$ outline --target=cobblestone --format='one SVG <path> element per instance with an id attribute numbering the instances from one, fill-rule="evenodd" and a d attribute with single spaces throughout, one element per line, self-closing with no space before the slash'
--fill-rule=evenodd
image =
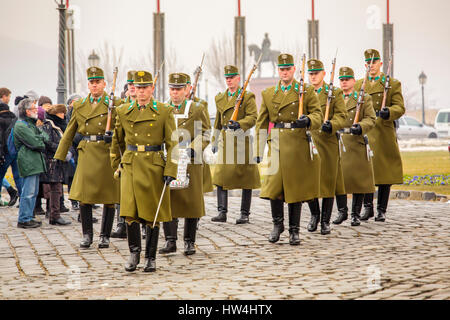
<path id="1" fill-rule="evenodd" d="M 179 230 L 178 251 L 167 256 L 157 254 L 157 273 L 143 273 L 142 262 L 135 273 L 126 272 L 123 266 L 129 254 L 126 239 L 111 239 L 110 249 L 97 249 L 100 223 L 94 224 L 94 242 L 89 250 L 80 249 L 81 227 L 77 220 L 77 212 L 72 211 L 62 215 L 72 221 L 72 225 L 59 227 L 51 226 L 44 220 L 41 228 L 27 230 L 17 228 L 17 208 L 0 208 L 0 299 L 253 299 L 450 299 L 450 240 L 448 232 L 450 225 L 450 204 L 441 202 L 397 200 L 390 201 L 386 223 L 365 222 L 359 227 L 351 227 L 349 220 L 338 226 L 332 225 L 332 234 L 325 236 L 307 232 L 306 227 L 310 215 L 308 206 L 303 205 L 299 246 L 290 246 L 287 229 L 277 244 L 268 243 L 267 237 L 272 228 L 269 202 L 253 197 L 250 221 L 248 225 L 236 225 L 240 204 L 240 192 L 235 192 L 239 197 L 229 197 L 228 223 L 219 224 L 211 222 L 211 217 L 216 215 L 216 198 L 205 197 L 207 215 L 201 219 L 197 236 L 197 254 L 187 257 L 183 255 L 182 223 Z M 95 209 L 94 215 L 101 220 L 101 209 Z M 287 210 L 285 206 L 285 226 L 288 226 Z M 161 231 L 159 246 L 163 245 L 164 239 Z M 335 207 L 332 220 L 337 213 Z M 140 260 L 144 262 L 144 251 Z"/>

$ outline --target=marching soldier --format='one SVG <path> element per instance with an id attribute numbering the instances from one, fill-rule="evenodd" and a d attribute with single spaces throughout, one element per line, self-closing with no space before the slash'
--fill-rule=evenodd
<path id="1" fill-rule="evenodd" d="M 111 233 L 111 238 L 119 238 L 126 239 L 126 227 L 125 218 L 120 216 L 120 204 L 117 204 L 116 207 L 117 225 L 117 229 Z M 126 92 L 127 98 L 123 100 L 123 103 L 129 103 L 133 102 L 136 98 L 136 89 L 134 85 L 134 76 L 135 70 L 131 70 L 127 72 L 127 84 L 126 86 L 127 90 Z"/>
<path id="2" fill-rule="evenodd" d="M 214 153 L 218 151 L 218 162 L 215 167 L 213 178 L 213 184 L 217 186 L 217 192 L 218 208 L 219 214 L 211 219 L 214 222 L 226 222 L 227 218 L 228 205 L 228 190 L 238 189 L 242 189 L 242 194 L 240 216 L 236 221 L 236 224 L 242 224 L 249 223 L 252 189 L 260 188 L 260 179 L 258 167 L 253 161 L 252 152 L 252 137 L 248 135 L 250 129 L 255 125 L 257 117 L 257 110 L 254 94 L 249 91 L 244 92 L 242 104 L 240 106 L 237 121 L 230 121 L 232 115 L 236 104 L 236 99 L 242 89 L 239 87 L 240 79 L 239 71 L 236 66 L 228 65 L 224 67 L 226 82 L 228 88 L 225 92 L 217 94 L 215 98 L 217 112 L 214 127 L 214 134 L 212 140 L 212 150 Z"/>
<path id="3" fill-rule="evenodd" d="M 54 158 L 64 161 L 76 133 L 82 134 L 82 139 L 78 146 L 78 163 L 70 192 L 69 199 L 80 201 L 80 210 L 83 238 L 80 244 L 80 248 L 89 248 L 93 241 L 92 206 L 99 203 L 104 203 L 99 243 L 98 248 L 108 248 L 110 236 L 114 218 L 114 204 L 119 203 L 119 183 L 112 178 L 114 173 L 109 164 L 109 159 L 111 136 L 105 134 L 107 120 L 109 97 L 104 90 L 106 86 L 103 70 L 97 67 L 90 67 L 87 71 L 89 94 L 86 98 L 81 99 L 74 103 L 71 119 L 57 149 Z M 113 101 L 115 106 L 120 105 L 121 101 L 118 99 Z M 110 116 L 115 117 L 115 108 Z"/>
<path id="4" fill-rule="evenodd" d="M 339 141 L 335 133 L 343 127 L 346 117 L 346 111 L 341 89 L 335 88 L 333 91 L 333 97 L 330 103 L 328 120 L 322 124 L 320 130 L 312 131 L 313 139 L 316 144 L 321 160 L 320 193 L 322 200 L 322 207 L 320 210 L 318 198 L 308 202 L 311 213 L 311 219 L 308 225 L 308 232 L 316 232 L 319 219 L 321 224 L 321 234 L 325 235 L 330 233 L 330 222 L 336 189 L 338 181 L 339 165 L 340 165 L 339 154 Z M 325 115 L 329 86 L 324 80 L 325 74 L 323 62 L 315 59 L 308 60 L 308 69 L 309 79 L 319 100 L 322 110 L 323 115 Z M 345 192 L 340 189 L 340 193 Z"/>
<path id="5" fill-rule="evenodd" d="M 350 134 L 344 134 L 342 138 L 346 149 L 342 154 L 342 170 L 344 177 L 345 189 L 349 194 L 353 194 L 352 200 L 351 221 L 352 226 L 360 226 L 360 214 L 365 193 L 372 193 L 375 191 L 372 161 L 365 136 L 375 125 L 376 118 L 370 95 L 366 94 L 363 99 L 364 103 L 360 106 L 360 113 L 356 124 L 353 125 L 356 115 L 357 110 L 358 92 L 354 90 L 355 81 L 354 72 L 350 67 L 342 67 L 339 71 L 339 79 L 348 115 L 345 124 L 344 128 L 350 128 Z M 340 224 L 348 218 L 347 212 L 340 210 L 337 219 L 333 221 L 333 224 Z M 342 195 L 345 202 L 341 207 L 347 207 L 347 195 Z"/>
<path id="6" fill-rule="evenodd" d="M 381 110 L 387 76 L 381 72 L 382 63 L 379 52 L 373 48 L 365 51 L 366 68 L 373 56 L 373 63 L 369 75 L 365 91 L 372 97 L 373 107 L 376 113 L 377 118 L 375 128 L 368 133 L 369 143 L 374 154 L 373 161 L 373 165 L 375 185 L 378 186 L 377 216 L 375 217 L 375 221 L 384 222 L 387 209 L 391 185 L 403 183 L 403 175 L 402 162 L 397 139 L 394 121 L 400 118 L 405 112 L 404 102 L 402 94 L 401 83 L 396 79 L 390 78 L 389 88 L 387 92 L 385 108 Z M 364 197 L 364 212 L 360 220 L 366 220 L 374 216 L 373 199 L 373 193 L 366 193 Z M 363 79 L 356 81 L 355 88 L 358 91 L 361 87 Z"/>
<path id="7" fill-rule="evenodd" d="M 205 193 L 212 192 L 213 190 L 212 178 L 210 166 L 208 163 L 204 163 L 203 166 L 203 192 Z M 208 106 L 208 102 L 204 100 L 197 97 L 194 97 L 193 101 L 197 103 L 203 104 L 206 117 L 208 120 L 207 124 L 208 128 L 208 130 L 211 130 L 210 115 L 209 116 Z M 188 98 L 192 89 L 191 80 L 189 75 L 185 74 L 187 78 L 186 97 L 187 98 Z"/>
<path id="8" fill-rule="evenodd" d="M 171 189 L 171 208 L 173 220 L 170 222 L 164 222 L 163 226 L 166 242 L 165 246 L 160 249 L 159 253 L 168 253 L 176 251 L 176 246 L 178 222 L 178 218 L 185 218 L 184 229 L 185 255 L 191 255 L 195 253 L 195 244 L 197 225 L 199 219 L 205 215 L 205 209 L 203 191 L 203 151 L 209 144 L 209 139 L 203 139 L 203 135 L 208 129 L 208 119 L 204 110 L 204 105 L 186 99 L 187 83 L 187 78 L 185 74 L 179 73 L 173 73 L 169 75 L 169 92 L 170 96 L 169 105 L 174 109 L 175 119 L 177 126 L 180 139 L 179 148 L 180 153 L 187 152 L 191 159 L 191 163 L 187 167 L 187 173 L 189 176 L 189 187 L 182 189 Z"/>
<path id="9" fill-rule="evenodd" d="M 170 193 L 167 186 L 175 179 L 177 171 L 177 164 L 172 161 L 173 149 L 177 142 L 172 139 L 172 133 L 175 129 L 175 123 L 172 109 L 152 98 L 154 88 L 152 75 L 146 71 L 137 71 L 135 74 L 134 83 L 137 89 L 137 99 L 131 103 L 123 104 L 117 111 L 116 124 L 111 151 L 111 164 L 116 173 L 114 177 L 120 177 L 121 188 L 122 192 L 120 198 L 121 210 L 120 215 L 126 219 L 127 236 L 130 253 L 130 257 L 125 266 L 125 270 L 130 272 L 135 271 L 140 261 L 141 244 L 140 223 L 146 224 L 146 243 L 144 272 L 151 272 L 156 271 L 156 254 L 159 232 L 159 222 L 166 222 L 172 220 L 170 204 Z M 167 152 L 167 158 L 164 158 L 163 143 Z M 152 227 L 155 220 L 157 225 Z M 156 214 L 159 207 L 158 217 Z"/>
<path id="10" fill-rule="evenodd" d="M 129 103 L 133 102 L 136 98 L 136 89 L 134 85 L 134 75 L 136 71 L 135 70 L 131 70 L 127 72 L 127 93 L 126 91 L 127 97 L 128 98 L 124 99 L 123 103 Z"/>
<path id="11" fill-rule="evenodd" d="M 281 234 L 284 230 L 284 221 L 283 202 L 288 203 L 289 221 L 290 245 L 300 245 L 299 234 L 301 203 L 319 197 L 320 169 L 320 155 L 311 153 L 312 144 L 308 138 L 309 134 L 308 130 L 320 129 L 323 118 L 319 102 L 312 86 L 303 89 L 303 113 L 299 118 L 299 104 L 300 84 L 294 78 L 295 69 L 293 56 L 289 54 L 281 54 L 278 58 L 278 69 L 280 80 L 276 86 L 265 89 L 262 93 L 262 102 L 256 126 L 257 142 L 257 155 L 256 162 L 261 162 L 264 152 L 264 148 L 259 148 L 268 131 L 270 122 L 274 124 L 267 137 L 269 168 L 278 165 L 275 173 L 266 175 L 261 190 L 261 198 L 270 200 L 274 228 L 269 237 L 269 242 L 274 243 L 279 241 Z"/>

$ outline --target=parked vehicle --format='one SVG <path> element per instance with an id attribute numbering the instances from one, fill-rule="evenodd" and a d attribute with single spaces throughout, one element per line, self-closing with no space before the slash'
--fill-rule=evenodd
<path id="1" fill-rule="evenodd" d="M 435 124 L 434 126 L 437 131 L 439 136 L 442 137 L 450 137 L 450 109 L 442 109 L 438 111 L 438 112 L 435 119 Z"/>
<path id="2" fill-rule="evenodd" d="M 397 134 L 400 140 L 401 139 L 424 138 L 438 138 L 438 131 L 432 127 L 423 124 L 414 118 L 408 116 L 404 116 L 399 119 L 399 127 L 397 131 Z"/>

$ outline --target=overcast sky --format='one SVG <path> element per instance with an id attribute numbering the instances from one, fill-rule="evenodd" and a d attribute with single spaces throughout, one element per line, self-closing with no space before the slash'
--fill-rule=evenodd
<path id="1" fill-rule="evenodd" d="M 12 89 L 14 95 L 22 94 L 29 89 L 35 89 L 39 94 L 48 95 L 56 102 L 57 71 L 58 14 L 54 0 L 0 0 L 0 41 L 0 85 Z M 448 16 L 450 9 L 450 0 L 411 0 L 407 1 L 391 0 L 391 21 L 394 25 L 395 77 L 402 81 L 406 93 L 413 94 L 412 103 L 420 102 L 418 76 L 423 70 L 429 78 L 426 87 L 426 105 L 434 107 L 450 107 L 447 96 L 450 66 L 450 22 Z M 153 14 L 156 10 L 156 0 L 71 0 L 70 4 L 78 7 L 80 20 L 75 34 L 76 48 L 87 56 L 93 49 L 101 47 L 105 41 L 118 48 L 124 47 L 124 60 L 137 59 L 146 53 L 152 53 L 153 33 Z M 382 52 L 382 33 L 381 24 L 386 22 L 386 0 L 316 0 L 316 16 L 320 24 L 320 57 L 328 68 L 338 46 L 337 66 L 352 66 L 359 77 L 363 75 L 363 51 L 368 48 L 375 48 Z M 185 72 L 192 72 L 198 64 L 203 52 L 207 52 L 213 40 L 226 36 L 233 37 L 234 18 L 237 14 L 237 0 L 161 0 L 161 11 L 165 13 L 166 47 L 177 53 L 177 63 L 182 66 Z M 241 12 L 246 18 L 247 44 L 261 45 L 265 32 L 270 33 L 271 49 L 285 51 L 300 45 L 306 50 L 307 20 L 311 18 L 311 0 L 241 0 L 242 6 Z M 224 90 L 225 83 L 222 88 L 209 87 L 210 102 L 218 90 Z M 127 70 L 121 70 L 123 79 Z"/>

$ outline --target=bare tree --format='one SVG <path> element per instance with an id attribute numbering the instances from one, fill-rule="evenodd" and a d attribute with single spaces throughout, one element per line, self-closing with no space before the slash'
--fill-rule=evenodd
<path id="1" fill-rule="evenodd" d="M 123 46 L 119 49 L 105 42 L 100 48 L 94 48 L 100 58 L 99 66 L 104 72 L 105 80 L 107 83 L 107 92 L 110 85 L 112 85 L 113 75 L 113 71 L 115 67 L 118 67 L 119 72 L 117 78 L 117 84 L 126 81 L 126 72 L 122 70 L 127 70 L 124 61 L 123 53 L 124 49 Z M 76 71 L 77 77 L 76 81 L 77 85 L 77 90 L 84 95 L 88 93 L 86 75 L 86 71 L 89 67 L 88 55 L 89 56 L 91 52 L 81 51 L 77 51 Z"/>
<path id="2" fill-rule="evenodd" d="M 209 79 L 211 77 L 214 81 L 213 85 L 215 85 L 218 87 L 223 87 L 224 83 L 223 69 L 225 65 L 234 64 L 234 55 L 233 42 L 232 38 L 224 35 L 221 39 L 215 39 L 211 44 L 209 49 L 206 54 L 205 61 L 205 73 L 207 73 Z"/>

